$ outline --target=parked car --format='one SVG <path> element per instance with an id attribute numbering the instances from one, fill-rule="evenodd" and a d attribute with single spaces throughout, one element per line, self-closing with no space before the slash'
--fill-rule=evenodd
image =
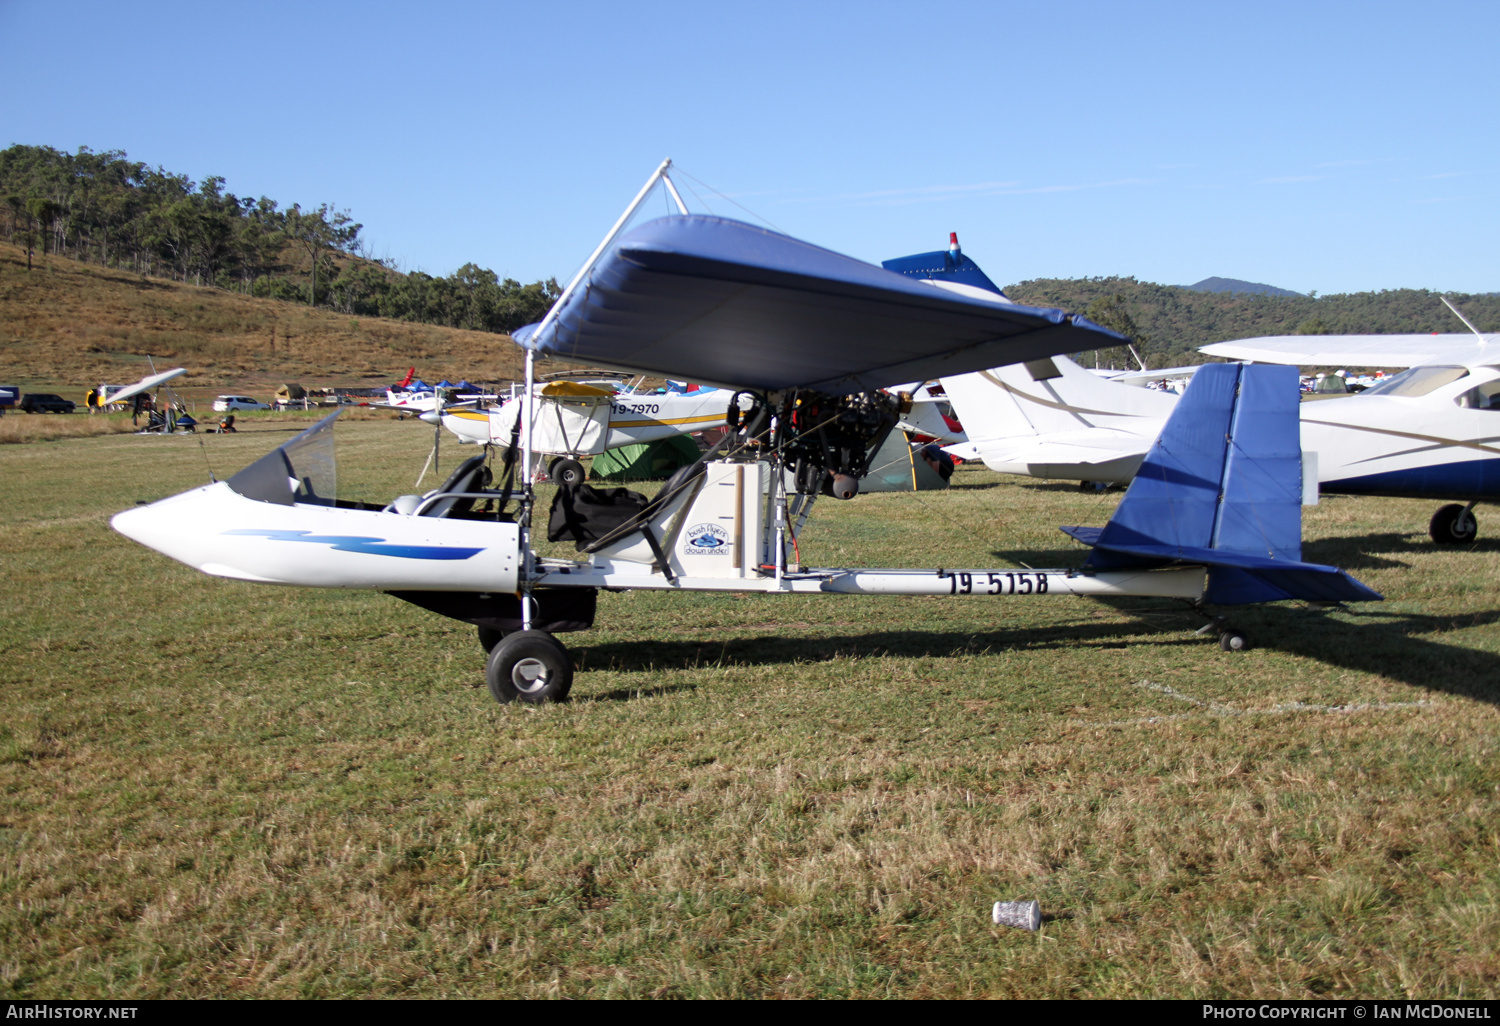
<path id="1" fill-rule="evenodd" d="M 250 397 L 231 395 L 221 395 L 216 398 L 212 407 L 215 412 L 223 412 L 247 410 L 267 410 L 271 408 L 269 404 L 259 402 Z"/>
<path id="2" fill-rule="evenodd" d="M 73 413 L 76 407 L 76 403 L 62 398 L 58 395 L 46 393 L 30 393 L 23 396 L 19 407 L 26 413 Z"/>

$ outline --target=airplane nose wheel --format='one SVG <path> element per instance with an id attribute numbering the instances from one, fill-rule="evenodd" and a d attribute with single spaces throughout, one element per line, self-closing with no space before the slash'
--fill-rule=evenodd
<path id="1" fill-rule="evenodd" d="M 1463 505 L 1454 503 L 1446 505 L 1438 509 L 1433 516 L 1429 528 L 1430 535 L 1434 542 L 1440 544 L 1467 544 L 1473 542 L 1477 536 L 1477 520 L 1472 512 L 1473 504 Z"/>
<path id="2" fill-rule="evenodd" d="M 486 678 L 490 694 L 500 703 L 520 702 L 534 704 L 565 701 L 573 682 L 573 664 L 565 648 L 554 638 L 545 632 L 532 630 L 509 634 L 493 648 L 486 669 Z"/>

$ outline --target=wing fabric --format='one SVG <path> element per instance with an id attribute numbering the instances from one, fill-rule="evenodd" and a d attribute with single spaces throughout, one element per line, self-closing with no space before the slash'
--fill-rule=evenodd
<path id="1" fill-rule="evenodd" d="M 1224 606 L 1292 598 L 1318 602 L 1374 600 L 1381 596 L 1337 568 L 1301 562 L 1301 467 L 1296 370 L 1288 366 L 1205 365 L 1195 376 L 1142 465 L 1114 516 L 1104 528 L 1063 527 L 1070 536 L 1093 547 L 1087 565 L 1102 569 L 1193 564 L 1209 567 L 1206 601 Z"/>
<path id="2" fill-rule="evenodd" d="M 539 339 L 532 324 L 513 333 L 519 344 L 554 357 L 726 386 L 771 389 L 799 387 L 844 394 L 1125 342 L 1124 337 L 1062 310 L 1019 306 L 994 297 L 954 293 L 771 231 L 720 217 L 684 214 L 651 221 L 622 236 L 601 258 Z"/>

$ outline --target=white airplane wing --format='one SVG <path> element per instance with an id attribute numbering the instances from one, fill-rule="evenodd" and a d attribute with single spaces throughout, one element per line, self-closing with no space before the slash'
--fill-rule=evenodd
<path id="1" fill-rule="evenodd" d="M 1408 367 L 1422 364 L 1470 364 L 1500 360 L 1500 335 L 1486 335 L 1484 345 L 1473 334 L 1370 334 L 1366 335 L 1304 335 L 1260 337 L 1215 343 L 1200 347 L 1199 352 L 1228 359 L 1305 366 L 1338 366 Z"/>
<path id="2" fill-rule="evenodd" d="M 158 385 L 185 373 L 185 368 L 178 368 L 147 376 L 137 383 L 109 396 L 105 402 L 111 404 L 125 401 L 140 393 L 150 390 Z"/>

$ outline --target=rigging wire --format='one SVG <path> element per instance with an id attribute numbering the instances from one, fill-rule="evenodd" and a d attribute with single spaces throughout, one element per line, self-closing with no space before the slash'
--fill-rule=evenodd
<path id="1" fill-rule="evenodd" d="M 682 182 L 683 186 L 688 190 L 695 200 L 700 205 L 711 214 L 715 213 L 710 205 L 692 186 L 689 182 Z"/>
<path id="2" fill-rule="evenodd" d="M 701 185 L 709 191 L 737 207 L 774 230 L 784 235 L 789 234 L 783 229 L 771 222 L 769 220 L 703 181 L 696 178 L 679 166 L 674 164 L 674 168 L 684 176 Z"/>

